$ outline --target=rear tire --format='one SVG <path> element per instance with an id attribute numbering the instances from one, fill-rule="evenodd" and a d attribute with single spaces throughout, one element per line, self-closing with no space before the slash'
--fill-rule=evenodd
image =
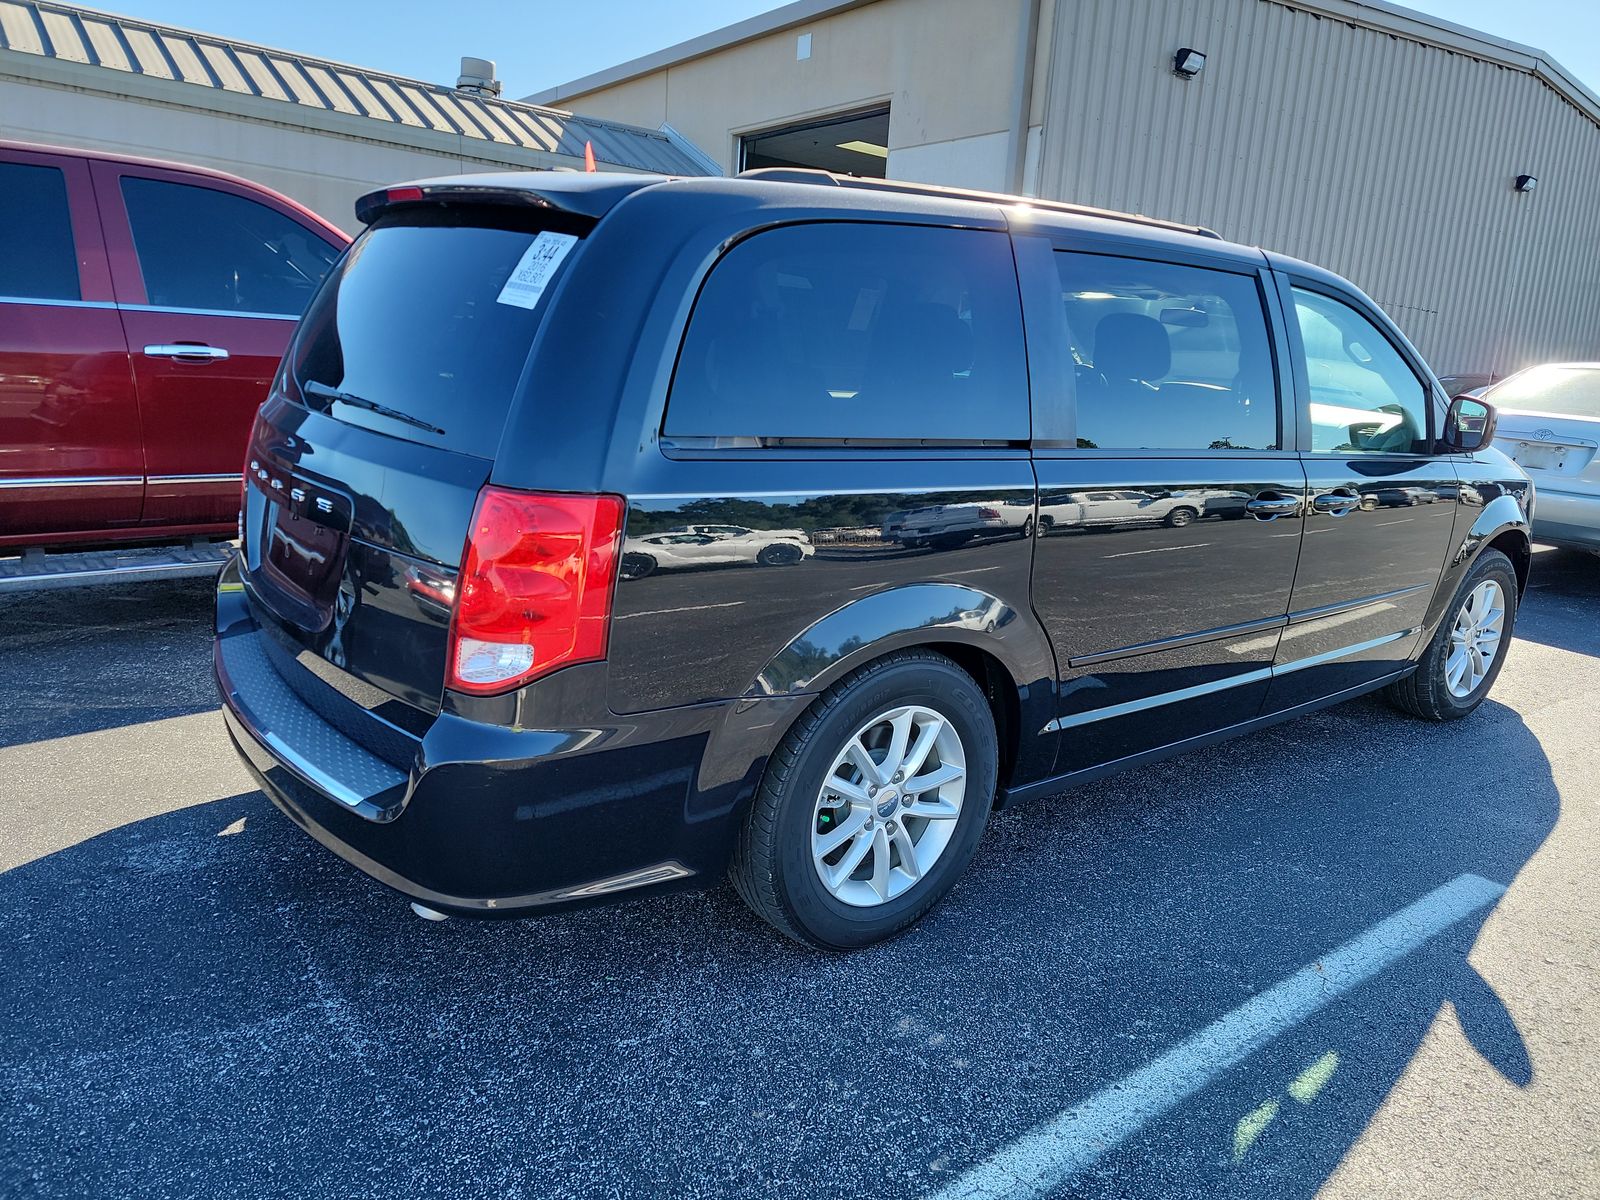
<path id="1" fill-rule="evenodd" d="M 658 564 L 652 555 L 636 552 L 628 552 L 623 555 L 620 564 L 620 578 L 626 581 L 644 579 L 655 572 Z"/>
<path id="2" fill-rule="evenodd" d="M 1194 509 L 1185 507 L 1178 507 L 1169 512 L 1165 519 L 1165 524 L 1170 527 L 1184 527 L 1196 520 L 1199 514 Z"/>
<path id="3" fill-rule="evenodd" d="M 1462 580 L 1434 636 L 1420 658 L 1415 673 L 1385 688 L 1385 696 L 1394 706 L 1414 716 L 1433 721 L 1456 720 L 1469 714 L 1485 699 L 1500 672 L 1513 633 L 1518 603 L 1517 578 L 1510 560 L 1498 550 L 1485 550 Z M 1493 627 L 1492 639 L 1482 632 Z"/>
<path id="4" fill-rule="evenodd" d="M 942 654 L 909 649 L 870 663 L 828 688 L 789 730 L 769 760 L 760 789 L 744 821 L 729 872 L 734 886 L 750 908 L 789 938 L 825 949 L 854 949 L 890 938 L 916 921 L 946 895 L 973 858 L 992 806 L 998 761 L 996 732 L 990 707 L 975 681 Z M 878 785 L 847 749 L 855 740 L 885 771 Z M 909 804 L 898 798 L 903 784 L 948 777 L 944 784 L 914 790 Z M 906 748 L 897 760 L 893 743 L 877 744 L 872 732 L 899 736 Z M 889 768 L 902 761 L 911 778 L 892 782 Z M 914 753 L 926 735 L 930 748 L 918 762 Z M 845 836 L 847 828 L 857 830 L 828 851 L 828 838 Z M 903 735 L 888 717 L 907 721 Z"/>
<path id="5" fill-rule="evenodd" d="M 779 542 L 763 547 L 759 552 L 757 558 L 758 563 L 765 566 L 785 566 L 797 564 L 805 556 L 799 547 L 791 544 Z"/>

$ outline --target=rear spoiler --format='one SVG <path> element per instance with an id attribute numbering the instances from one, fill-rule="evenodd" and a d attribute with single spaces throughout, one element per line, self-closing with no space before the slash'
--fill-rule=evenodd
<path id="1" fill-rule="evenodd" d="M 596 221 L 624 197 L 641 188 L 659 182 L 661 177 L 610 173 L 587 175 L 567 172 L 531 171 L 514 175 L 467 176 L 394 185 L 365 194 L 355 201 L 355 215 L 364 224 L 370 224 L 386 213 L 402 207 L 455 205 L 496 206 L 544 210 Z"/>

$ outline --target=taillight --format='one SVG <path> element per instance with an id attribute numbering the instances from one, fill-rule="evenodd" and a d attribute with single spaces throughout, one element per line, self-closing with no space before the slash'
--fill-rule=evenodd
<path id="1" fill-rule="evenodd" d="M 991 520 L 998 520 L 1002 518 L 1002 514 L 997 508 L 985 506 L 979 508 L 978 513 L 980 519 Z"/>
<path id="2" fill-rule="evenodd" d="M 605 658 L 624 501 L 618 496 L 529 493 L 485 486 L 479 494 L 468 537 L 454 605 L 449 650 L 448 687 L 485 695 L 510 690 L 563 666 Z"/>

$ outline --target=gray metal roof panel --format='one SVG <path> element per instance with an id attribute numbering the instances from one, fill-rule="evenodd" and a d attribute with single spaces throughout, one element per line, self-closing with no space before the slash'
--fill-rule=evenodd
<path id="1" fill-rule="evenodd" d="M 600 121 L 536 105 L 462 92 L 440 85 L 49 0 L 0 0 L 0 49 L 266 98 L 352 117 L 456 134 L 483 142 L 581 158 L 588 141 L 598 162 L 665 174 L 704 175 L 706 166 L 662 132 L 609 121 Z"/>

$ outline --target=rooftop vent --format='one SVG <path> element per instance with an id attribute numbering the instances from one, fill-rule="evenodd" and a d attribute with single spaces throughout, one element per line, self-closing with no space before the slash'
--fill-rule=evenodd
<path id="1" fill-rule="evenodd" d="M 456 85 L 457 90 L 480 95 L 495 97 L 500 96 L 502 88 L 501 82 L 495 77 L 496 65 L 493 61 L 470 57 L 462 57 L 460 61 L 460 73 Z"/>

